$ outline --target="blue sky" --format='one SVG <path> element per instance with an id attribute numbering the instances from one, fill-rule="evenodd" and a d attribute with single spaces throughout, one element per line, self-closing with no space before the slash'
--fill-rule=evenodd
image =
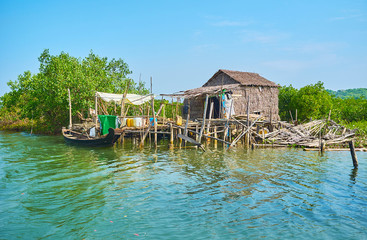
<path id="1" fill-rule="evenodd" d="M 169 93 L 201 86 L 219 69 L 255 72 L 281 85 L 291 84 L 297 88 L 320 81 L 324 82 L 326 88 L 334 90 L 352 88 L 367 87 L 367 1 L 354 0 L 350 1 L 281 1 L 135 1 L 22 1 L 0 0 L 0 96 L 9 90 L 6 83 L 10 80 L 16 80 L 17 76 L 27 70 L 37 74 L 39 65 L 37 60 L 43 49 L 49 49 L 51 54 L 56 55 L 63 51 L 73 56 L 84 58 L 91 50 L 100 57 L 122 58 L 129 66 L 133 73 L 130 77 L 149 83 L 149 77 L 153 76 L 153 92 L 158 93 Z"/>

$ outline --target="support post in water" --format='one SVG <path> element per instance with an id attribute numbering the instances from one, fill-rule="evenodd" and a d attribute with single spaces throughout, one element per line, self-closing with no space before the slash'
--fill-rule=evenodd
<path id="1" fill-rule="evenodd" d="M 320 151 L 322 154 L 325 150 L 325 142 L 322 140 L 321 139 L 320 146 Z"/>
<path id="2" fill-rule="evenodd" d="M 174 136 L 172 123 L 169 124 L 170 128 L 170 146 L 173 146 Z"/>
<path id="3" fill-rule="evenodd" d="M 357 157 L 355 151 L 354 145 L 354 141 L 353 140 L 349 142 L 349 146 L 351 154 L 354 167 L 354 168 L 358 168 L 358 162 Z"/>
<path id="4" fill-rule="evenodd" d="M 245 136 L 246 143 L 246 147 L 248 150 L 250 143 L 250 134 L 249 130 L 250 122 L 249 123 L 250 119 L 249 121 L 250 107 L 250 98 L 248 94 L 247 101 L 247 108 L 246 112 L 247 116 L 247 132 L 248 130 L 246 137 Z"/>

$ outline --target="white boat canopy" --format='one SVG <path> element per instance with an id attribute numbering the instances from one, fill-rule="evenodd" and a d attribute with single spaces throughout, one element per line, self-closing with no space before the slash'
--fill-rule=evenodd
<path id="1" fill-rule="evenodd" d="M 145 95 L 131 94 L 127 94 L 124 100 L 125 103 L 136 105 L 140 105 L 151 100 L 154 95 L 153 94 Z M 118 104 L 121 104 L 121 100 L 122 100 L 124 95 L 122 94 L 107 93 L 101 92 L 96 92 L 97 96 L 101 98 L 103 100 L 107 102 L 114 102 Z"/>

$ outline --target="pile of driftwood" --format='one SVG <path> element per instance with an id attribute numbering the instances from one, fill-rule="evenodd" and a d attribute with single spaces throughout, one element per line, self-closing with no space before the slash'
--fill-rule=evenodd
<path id="1" fill-rule="evenodd" d="M 340 144 L 351 141 L 354 137 L 355 133 L 355 130 L 350 130 L 343 126 L 338 124 L 332 120 L 316 120 L 304 124 L 296 125 L 286 123 L 282 123 L 283 128 L 267 134 L 260 136 L 266 142 L 274 144 L 287 146 L 290 145 L 308 147 L 319 147 L 322 143 L 327 145 Z"/>

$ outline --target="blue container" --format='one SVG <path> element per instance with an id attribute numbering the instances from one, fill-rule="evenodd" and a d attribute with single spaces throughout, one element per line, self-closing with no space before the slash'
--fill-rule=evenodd
<path id="1" fill-rule="evenodd" d="M 151 125 L 154 126 L 154 122 L 153 121 L 155 119 L 153 118 L 149 118 L 150 123 L 152 123 L 153 122 L 153 124 Z"/>

